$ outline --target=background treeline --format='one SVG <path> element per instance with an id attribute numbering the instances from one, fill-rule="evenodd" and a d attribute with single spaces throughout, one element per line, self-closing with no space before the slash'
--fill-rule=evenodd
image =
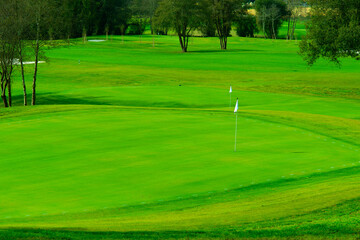
<path id="1" fill-rule="evenodd" d="M 64 0 L 61 7 L 64 17 L 64 25 L 68 38 L 81 37 L 85 38 L 90 35 L 117 34 L 142 35 L 148 26 L 153 34 L 163 34 L 174 33 L 178 35 L 182 51 L 187 52 L 188 37 L 195 32 L 199 35 L 207 37 L 219 36 L 221 49 L 227 49 L 227 39 L 231 34 L 231 30 L 235 26 L 237 35 L 243 37 L 252 37 L 261 30 L 264 38 L 277 38 L 279 29 L 284 21 L 288 21 L 287 39 L 294 39 L 296 24 L 303 11 L 304 0 L 258 0 L 254 1 L 248 0 L 167 0 Z M 248 12 L 252 7 L 253 13 Z"/>
<path id="2" fill-rule="evenodd" d="M 142 25 L 142 21 L 148 21 L 153 15 L 157 5 L 158 0 L 64 0 L 62 8 L 65 16 L 64 22 L 66 22 L 68 35 L 72 38 L 88 35 L 119 34 L 125 34 L 130 26 L 139 24 Z"/>
<path id="3" fill-rule="evenodd" d="M 251 37 L 260 30 L 264 32 L 264 37 L 272 38 L 276 38 L 279 25 L 286 19 L 289 23 L 288 39 L 293 38 L 293 32 L 296 26 L 296 20 L 300 15 L 300 7 L 304 4 L 302 0 L 198 0 L 195 1 L 191 0 L 184 1 L 178 0 L 62 0 L 56 1 L 62 4 L 61 8 L 65 17 L 64 24 L 67 28 L 67 33 L 70 38 L 93 35 L 114 34 L 120 34 L 141 35 L 147 27 L 150 27 L 151 33 L 162 34 L 167 34 L 171 26 L 171 19 L 169 14 L 174 13 L 178 7 L 186 15 L 192 14 L 193 21 L 187 18 L 188 22 L 196 23 L 196 29 L 200 32 L 202 36 L 217 36 L 216 21 L 228 21 L 231 17 L 231 25 L 235 26 L 237 30 L 237 35 Z M 166 21 L 160 22 L 160 27 L 154 32 L 156 27 L 153 20 L 155 16 L 165 18 L 167 17 Z M 256 8 L 256 16 L 247 14 L 248 8 Z M 215 11 L 226 18 L 213 18 Z M 229 21 L 223 24 L 228 24 L 230 29 Z"/>

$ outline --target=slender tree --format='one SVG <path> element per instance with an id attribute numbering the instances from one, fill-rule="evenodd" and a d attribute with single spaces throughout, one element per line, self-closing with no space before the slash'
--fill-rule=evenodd
<path id="1" fill-rule="evenodd" d="M 185 0 L 187 1 L 179 0 L 162 0 L 159 5 L 154 18 L 155 25 L 161 28 L 171 28 L 177 33 L 182 51 L 187 53 L 189 43 L 190 33 L 194 30 L 200 26 L 200 21 L 199 16 L 201 12 L 201 8 L 198 0 Z"/>
<path id="2" fill-rule="evenodd" d="M 241 0 L 210 0 L 210 4 L 212 15 L 216 29 L 220 42 L 221 49 L 226 50 L 227 48 L 228 40 L 232 27 L 233 23 L 238 15 L 243 14 L 246 7 L 245 1 Z"/>
<path id="3" fill-rule="evenodd" d="M 284 0 L 285 4 L 286 3 L 288 15 L 287 18 L 288 24 L 287 35 L 287 39 L 289 40 L 293 40 L 294 38 L 295 31 L 298 20 L 299 17 L 303 7 L 302 8 L 303 0 Z"/>
<path id="4" fill-rule="evenodd" d="M 53 41 L 49 41 L 49 29 L 61 29 L 56 26 L 62 23 L 61 19 L 63 16 L 56 14 L 58 10 L 57 0 L 31 0 L 32 12 L 32 23 L 30 27 L 30 31 L 31 47 L 33 51 L 34 63 L 33 81 L 32 88 L 32 97 L 31 104 L 36 106 L 36 91 L 38 71 L 38 64 L 41 57 L 45 58 L 44 53 L 44 49 L 55 46 L 57 42 Z M 58 35 L 57 38 L 63 37 L 65 36 Z"/>
<path id="5" fill-rule="evenodd" d="M 28 55 L 28 47 L 29 49 L 28 42 L 29 36 L 27 32 L 29 28 L 29 24 L 31 20 L 31 7 L 29 1 L 19 0 L 13 0 L 14 6 L 14 10 L 15 18 L 14 25 L 17 34 L 16 38 L 17 44 L 18 56 L 20 67 L 22 81 L 23 91 L 23 102 L 25 107 L 27 104 L 27 93 L 25 77 L 24 61 Z"/>
<path id="6" fill-rule="evenodd" d="M 17 54 L 18 40 L 17 42 L 18 36 L 16 26 L 17 19 L 16 18 L 16 4 L 14 1 L 6 0 L 0 0 L 0 59 L 0 77 L 1 97 L 3 101 L 5 107 L 12 107 L 12 77 L 15 66 Z"/>

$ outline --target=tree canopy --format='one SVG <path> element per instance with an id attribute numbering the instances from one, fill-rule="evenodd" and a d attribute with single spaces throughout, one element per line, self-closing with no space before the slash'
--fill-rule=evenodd
<path id="1" fill-rule="evenodd" d="M 230 35 L 230 34 L 234 20 L 240 15 L 245 8 L 245 2 L 242 0 L 207 0 L 210 1 L 210 6 L 212 15 L 211 15 L 215 25 L 220 42 L 221 49 L 227 49 L 227 39 Z"/>
<path id="2" fill-rule="evenodd" d="M 360 0 L 329 0 L 325 1 L 321 0 L 310 0 L 309 2 L 312 8 L 311 15 L 311 19 L 307 27 L 307 34 L 302 41 L 300 45 L 300 53 L 309 65 L 312 65 L 321 57 L 329 60 L 338 64 L 340 63 L 339 58 L 342 57 L 355 57 L 359 56 L 360 50 Z"/>
<path id="3" fill-rule="evenodd" d="M 174 30 L 177 34 L 179 38 L 180 44 L 183 52 L 187 52 L 190 34 L 191 32 L 200 26 L 200 20 L 199 16 L 201 13 L 201 5 L 199 0 L 189 0 L 185 1 L 181 0 L 162 0 L 159 4 L 158 8 L 155 14 L 154 22 L 158 27 L 166 28 L 170 28 Z"/>

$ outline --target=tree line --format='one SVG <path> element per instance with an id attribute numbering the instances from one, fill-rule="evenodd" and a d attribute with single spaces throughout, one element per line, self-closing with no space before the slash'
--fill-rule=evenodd
<path id="1" fill-rule="evenodd" d="M 58 0 L 62 5 L 62 10 L 66 15 L 64 19 L 67 23 L 67 31 L 70 38 L 79 37 L 85 35 L 120 34 L 142 34 L 146 26 L 150 26 L 152 34 L 156 27 L 153 20 L 155 16 L 165 18 L 175 11 L 182 10 L 184 15 L 189 15 L 196 20 L 196 28 L 200 30 L 204 36 L 213 36 L 220 33 L 215 24 L 222 24 L 229 25 L 229 20 L 238 22 L 242 22 L 240 18 L 247 13 L 246 10 L 253 5 L 254 0 L 188 0 L 184 1 L 178 0 L 62 0 Z M 277 27 L 279 22 L 283 20 L 289 20 L 289 28 L 291 28 L 299 15 L 297 11 L 304 2 L 303 0 L 257 0 L 254 5 L 256 9 L 259 26 L 265 23 L 266 37 L 272 37 L 278 33 L 271 32 Z M 166 33 L 166 27 L 163 31 L 157 31 L 157 33 Z M 172 19 L 167 19 L 165 25 L 170 23 Z M 287 32 L 290 36 L 291 31 Z"/>
<path id="2" fill-rule="evenodd" d="M 178 35 L 181 48 L 186 53 L 188 45 L 188 39 L 195 29 L 203 36 L 208 37 L 218 36 L 220 41 L 220 46 L 223 50 L 227 48 L 227 39 L 230 35 L 232 27 L 235 26 L 239 36 L 244 37 L 253 37 L 260 29 L 264 34 L 264 38 L 277 38 L 279 29 L 284 20 L 289 21 L 287 39 L 294 39 L 294 33 L 299 16 L 299 8 L 304 4 L 304 0 L 257 0 L 254 5 L 252 0 L 139 0 L 64 0 L 63 5 L 68 37 L 71 38 L 82 36 L 85 41 L 87 35 L 118 34 L 122 34 L 141 35 L 149 25 L 152 34 L 167 34 L 170 30 Z M 249 14 L 248 9 L 254 7 L 256 11 L 256 16 Z"/>
<path id="3" fill-rule="evenodd" d="M 20 68 L 21 75 L 24 94 L 24 105 L 28 105 L 27 98 L 27 91 L 24 67 L 25 61 L 30 60 L 34 62 L 34 66 L 32 74 L 32 93 L 31 104 L 36 105 L 36 86 L 39 60 L 43 55 L 44 46 L 52 44 L 52 39 L 60 37 L 61 29 L 57 27 L 61 26 L 61 14 L 58 14 L 57 10 L 60 9 L 60 3 L 56 1 L 40 0 L 0 0 L 0 74 L 1 80 L 0 84 L 1 90 L 1 97 L 5 107 L 12 107 L 12 78 L 14 70 Z"/>

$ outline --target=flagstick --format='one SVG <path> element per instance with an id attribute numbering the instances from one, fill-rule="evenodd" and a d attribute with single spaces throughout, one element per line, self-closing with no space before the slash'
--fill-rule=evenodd
<path id="1" fill-rule="evenodd" d="M 231 109 L 231 97 L 232 93 L 230 93 L 230 105 L 229 105 Z"/>
<path id="2" fill-rule="evenodd" d="M 232 87 L 230 84 L 230 91 L 229 89 L 230 98 L 230 102 L 229 107 L 231 108 L 232 92 Z"/>
<path id="3" fill-rule="evenodd" d="M 237 150 L 237 133 L 238 119 L 238 114 L 236 113 L 235 112 L 236 116 L 236 120 L 235 135 L 235 143 L 234 152 L 238 151 Z"/>

